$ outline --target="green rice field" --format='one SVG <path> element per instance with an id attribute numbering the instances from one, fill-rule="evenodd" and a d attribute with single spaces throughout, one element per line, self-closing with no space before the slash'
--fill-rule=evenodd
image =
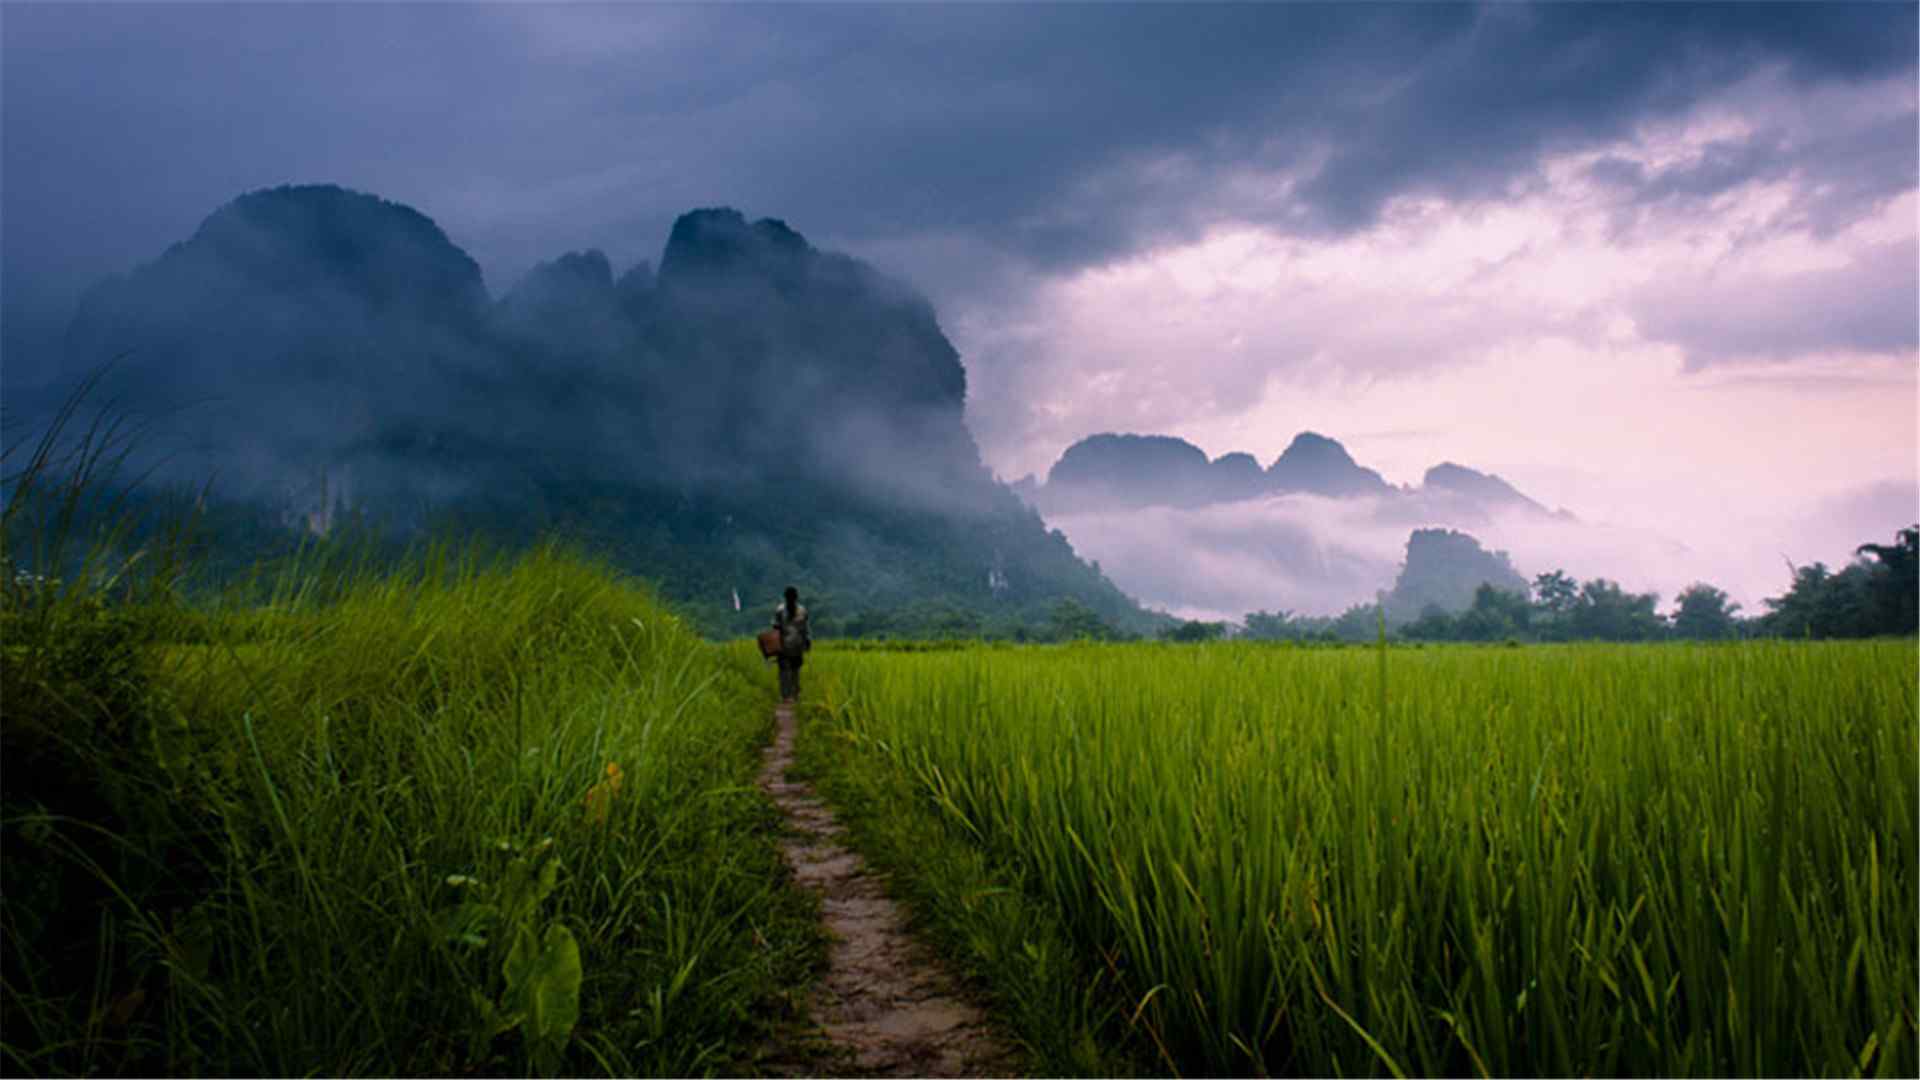
<path id="1" fill-rule="evenodd" d="M 1017 881 L 1026 918 L 1057 931 L 1109 1004 L 1105 1035 L 1136 1044 L 1145 1071 L 1184 1074 L 1405 1075 L 1913 1075 L 1917 1074 L 1916 651 L 1911 640 L 1845 643 L 1312 650 L 1251 644 L 1075 646 L 896 652 L 820 650 L 802 733 L 831 772 L 905 797 L 905 805 L 865 811 L 868 837 L 901 814 L 934 820 L 950 852 L 976 853 L 995 880 Z M 907 847 L 892 862 L 910 881 L 936 872 Z"/>
<path id="2" fill-rule="evenodd" d="M 931 940 L 1011 1030 L 1035 1073 L 1089 1075 L 1914 1075 L 1919 1072 L 1916 650 L 1913 640 L 1705 645 L 1313 648 L 1277 644 L 823 645 L 806 666 L 796 770 L 824 795 Z M 0 1053 L 10 1074 L 751 1075 L 790 1049 L 827 950 L 817 899 L 795 886 L 778 853 L 782 817 L 754 782 L 771 728 L 774 679 L 747 643 L 706 643 L 643 587 L 581 556 L 547 549 L 496 560 L 429 550 L 398 569 L 292 563 L 205 602 L 14 586 L 0 606 L 6 778 L 0 805 Z"/>

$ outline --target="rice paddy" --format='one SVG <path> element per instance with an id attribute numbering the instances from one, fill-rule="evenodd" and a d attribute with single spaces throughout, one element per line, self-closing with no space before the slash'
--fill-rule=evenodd
<path id="1" fill-rule="evenodd" d="M 980 987 L 1044 1074 L 1916 1075 L 1920 937 L 1915 642 L 1883 641 L 1703 645 L 1314 648 L 1252 643 L 818 649 L 806 669 L 798 758 L 940 947 Z M 1 1054 L 21 1074 L 132 1072 L 676 1074 L 755 1071 L 771 1032 L 791 1024 L 824 950 L 815 910 L 780 869 L 777 813 L 752 783 L 775 691 L 749 646 L 703 643 L 640 588 L 588 560 L 545 549 L 500 563 L 437 556 L 381 573 L 298 566 L 205 606 L 122 604 L 78 593 L 19 592 L 5 609 L 7 758 Z"/>
<path id="2" fill-rule="evenodd" d="M 822 650 L 808 670 L 818 689 L 806 734 L 846 771 L 896 780 L 911 802 L 890 812 L 930 815 L 1063 930 L 1082 970 L 1098 972 L 1148 1071 L 1185 1074 L 1916 1075 L 1916 949 L 1916 651 L 1910 640 L 1842 643 L 1315 650 L 1245 644 L 1080 646 L 897 653 Z"/>

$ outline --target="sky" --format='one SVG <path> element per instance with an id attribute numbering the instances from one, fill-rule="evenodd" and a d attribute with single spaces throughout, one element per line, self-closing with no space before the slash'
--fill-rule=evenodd
<path id="1" fill-rule="evenodd" d="M 1169 434 L 1270 462 L 1301 429 L 1327 433 L 1397 484 L 1446 459 L 1498 473 L 1538 500 L 1626 534 L 1679 539 L 1750 608 L 1785 584 L 1781 560 L 1843 562 L 1855 545 L 1919 518 L 1920 309 L 1916 7 L 1912 4 L 902 5 L 11 4 L 0 4 L 0 386 L 46 377 L 47 345 L 88 283 L 156 256 L 241 191 L 284 183 L 334 182 L 415 206 L 479 261 L 496 296 L 539 260 L 594 246 L 623 268 L 657 256 L 678 213 L 717 204 L 784 220 L 819 246 L 849 252 L 909 281 L 932 300 L 969 373 L 968 417 L 989 466 L 1007 479 L 1044 471 L 1069 443 L 1100 430 Z M 1627 565 L 1670 596 L 1679 570 L 1650 553 Z"/>

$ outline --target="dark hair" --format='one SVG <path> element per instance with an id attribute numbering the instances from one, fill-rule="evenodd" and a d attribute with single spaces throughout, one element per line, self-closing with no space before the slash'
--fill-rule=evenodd
<path id="1" fill-rule="evenodd" d="M 798 597 L 798 590 L 792 586 L 788 586 L 784 591 L 785 605 L 787 613 L 790 617 L 795 614 Z"/>

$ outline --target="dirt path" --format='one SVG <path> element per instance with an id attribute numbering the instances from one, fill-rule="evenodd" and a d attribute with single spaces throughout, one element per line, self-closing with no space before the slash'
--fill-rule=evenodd
<path id="1" fill-rule="evenodd" d="M 758 780 L 787 817 L 794 834 L 780 842 L 784 856 L 800 885 L 821 895 L 823 919 L 831 937 L 828 969 L 810 994 L 809 1009 L 827 1043 L 824 1056 L 837 1059 L 830 1067 L 815 1053 L 798 1062 L 790 1050 L 767 1067 L 782 1074 L 819 1072 L 825 1066 L 842 1075 L 952 1077 L 1008 1076 L 1019 1061 L 1013 1049 L 990 1029 L 983 1013 L 958 997 L 954 982 L 928 948 L 908 935 L 903 911 L 885 894 L 883 882 L 844 842 L 844 830 L 810 786 L 785 778 L 793 759 L 795 720 L 791 706 L 776 709 L 777 732 Z"/>

